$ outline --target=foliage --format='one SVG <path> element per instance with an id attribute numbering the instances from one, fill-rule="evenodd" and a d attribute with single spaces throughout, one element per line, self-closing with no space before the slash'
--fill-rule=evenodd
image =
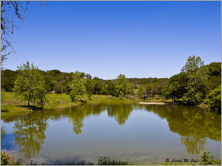
<path id="1" fill-rule="evenodd" d="M 6 91 L 8 91 L 6 92 L 12 91 L 13 87 L 14 87 L 14 83 L 16 79 L 18 74 L 16 73 L 19 73 L 11 70 L 6 69 L 8 70 L 2 70 L 1 84 L 1 88 L 2 88 Z"/>
<path id="2" fill-rule="evenodd" d="M 218 86 L 218 87 L 213 90 L 211 90 L 207 97 L 206 103 L 207 102 L 208 104 L 208 108 L 209 106 L 210 110 L 221 112 L 221 85 Z"/>
<path id="3" fill-rule="evenodd" d="M 85 83 L 85 81 L 82 77 L 82 73 L 78 71 L 74 72 L 76 73 L 73 73 L 72 79 L 73 78 L 71 82 L 70 81 L 70 86 L 72 90 L 73 91 L 74 91 L 77 97 L 78 100 L 78 96 L 79 96 L 83 95 L 86 91 L 86 89 L 84 85 Z"/>
<path id="4" fill-rule="evenodd" d="M 161 91 L 162 95 L 166 97 L 167 98 L 171 97 L 171 98 L 175 100 L 175 98 L 182 98 L 187 91 L 186 89 L 187 85 L 187 80 L 186 73 L 182 72 L 183 73 L 180 73 L 171 77 L 170 78 L 162 87 Z"/>
<path id="5" fill-rule="evenodd" d="M 209 92 L 209 91 L 214 89 L 219 85 L 221 85 L 221 62 L 213 62 L 210 64 L 202 67 L 206 68 L 207 72 L 208 70 L 207 77 L 208 75 L 208 80 L 206 82 L 207 91 Z"/>
<path id="6" fill-rule="evenodd" d="M 53 91 L 54 84 L 51 79 L 50 79 L 44 75 L 45 84 L 47 84 L 45 86 L 48 92 L 49 91 Z"/>
<path id="7" fill-rule="evenodd" d="M 92 81 L 93 80 L 87 79 L 85 84 L 86 90 L 87 95 L 90 100 L 91 100 L 91 97 L 93 93 L 94 85 Z"/>
<path id="8" fill-rule="evenodd" d="M 76 101 L 75 100 L 76 94 L 74 90 L 72 90 L 69 94 L 69 96 L 72 102 Z"/>
<path id="9" fill-rule="evenodd" d="M 152 94 L 152 86 L 153 85 L 149 84 L 147 86 L 146 84 L 145 91 L 145 95 L 146 93 L 148 100 L 149 98 Z"/>
<path id="10" fill-rule="evenodd" d="M 14 152 L 10 152 L 8 153 L 1 151 L 1 165 L 22 165 L 24 164 L 19 161 L 15 162 L 17 161 L 15 161 Z"/>
<path id="11" fill-rule="evenodd" d="M 14 86 L 13 90 L 15 93 L 16 98 L 20 99 L 23 101 L 27 101 L 28 103 L 28 107 L 30 102 L 34 102 L 36 104 L 43 107 L 46 101 L 46 95 L 47 91 L 45 88 L 45 83 L 43 77 L 40 73 L 38 69 L 38 67 L 34 67 L 33 63 L 30 68 L 29 62 L 28 61 L 25 65 L 24 63 L 22 67 L 21 64 L 18 68 L 19 73 L 17 78 L 15 82 L 15 86 Z"/>
<path id="12" fill-rule="evenodd" d="M 110 94 L 108 92 L 108 86 L 106 86 L 103 82 L 102 85 L 102 89 L 100 94 L 106 95 Z"/>
<path id="13" fill-rule="evenodd" d="M 113 82 L 109 81 L 107 86 L 108 90 L 108 94 L 109 94 L 113 96 L 118 96 L 117 92 L 116 91 L 115 84 Z"/>
<path id="14" fill-rule="evenodd" d="M 86 74 L 85 77 L 90 80 L 92 79 L 92 76 L 90 74 Z"/>
<path id="15" fill-rule="evenodd" d="M 186 90 L 187 88 L 187 92 L 184 94 L 183 99 L 183 100 L 185 104 L 198 105 L 202 101 L 206 94 L 205 82 L 207 79 L 207 73 L 206 69 L 202 67 L 204 64 L 204 63 L 199 56 L 195 58 L 194 54 L 192 57 L 190 56 L 187 61 L 186 65 L 182 68 L 181 72 L 185 74 L 186 74 L 188 80 Z"/>
<path id="16" fill-rule="evenodd" d="M 98 79 L 100 78 L 94 77 L 92 81 L 94 89 L 93 87 L 93 94 L 101 94 L 103 86 L 104 86 L 100 80 Z"/>
<path id="17" fill-rule="evenodd" d="M 199 159 L 200 165 L 221 165 L 221 159 L 215 159 L 213 155 L 210 155 L 211 151 L 210 153 L 207 149 L 203 149 L 200 153 L 199 155 Z"/>
<path id="18" fill-rule="evenodd" d="M 144 86 L 140 85 L 138 91 L 137 90 L 137 95 L 141 98 L 144 93 L 145 90 Z"/>
<path id="19" fill-rule="evenodd" d="M 120 74 L 115 80 L 114 82 L 116 91 L 119 96 L 126 96 L 124 95 L 128 94 L 132 95 L 134 93 L 133 90 L 133 85 L 129 83 L 129 82 L 125 77 L 125 75 L 121 74 Z"/>
<path id="20" fill-rule="evenodd" d="M 54 86 L 54 89 L 55 93 L 60 94 L 58 93 L 63 93 L 63 86 L 58 84 Z"/>
<path id="21" fill-rule="evenodd" d="M 98 165 L 127 165 L 130 163 L 127 161 L 121 160 L 111 159 L 108 157 L 104 156 L 100 156 L 98 160 Z"/>

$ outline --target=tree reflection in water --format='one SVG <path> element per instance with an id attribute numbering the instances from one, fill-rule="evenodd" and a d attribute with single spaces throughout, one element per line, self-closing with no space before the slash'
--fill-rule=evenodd
<path id="1" fill-rule="evenodd" d="M 30 114 L 26 116 L 21 117 L 20 120 L 16 121 L 14 126 L 13 129 L 13 133 L 15 137 L 16 144 L 20 145 L 19 146 L 19 153 L 23 155 L 25 157 L 30 159 L 33 156 L 38 153 L 39 153 L 42 148 L 42 144 L 44 144 L 44 140 L 46 139 L 45 132 L 48 126 L 46 117 L 44 116 L 43 112 L 39 112 L 37 117 L 36 114 Z"/>
<path id="2" fill-rule="evenodd" d="M 45 132 L 48 126 L 47 120 L 51 119 L 52 121 L 59 120 L 62 118 L 68 118 L 70 123 L 72 123 L 73 127 L 73 131 L 76 135 L 81 134 L 84 120 L 88 116 L 95 115 L 99 115 L 103 112 L 107 111 L 108 117 L 114 117 L 118 124 L 121 125 L 125 124 L 129 117 L 133 109 L 145 110 L 149 112 L 152 112 L 159 116 L 162 119 L 166 119 L 169 127 L 172 132 L 177 133 L 181 136 L 181 142 L 186 148 L 188 153 L 193 154 L 198 154 L 199 150 L 203 149 L 207 142 L 207 138 L 218 141 L 221 141 L 221 115 L 208 114 L 198 107 L 187 106 L 179 105 L 144 105 L 126 104 L 115 102 L 112 103 L 105 103 L 94 105 L 88 104 L 76 107 L 69 108 L 40 111 L 23 116 L 5 119 L 3 120 L 6 122 L 15 121 L 15 124 L 13 133 L 15 137 L 16 144 L 20 145 L 19 146 L 19 152 L 25 157 L 30 158 L 41 151 L 45 138 L 46 140 Z"/>
<path id="3" fill-rule="evenodd" d="M 166 106 L 158 105 L 147 105 L 145 107 L 147 111 L 151 111 L 158 115 L 159 117 L 167 119 L 168 125 L 171 131 L 180 134 L 182 143 L 186 148 L 188 153 L 193 154 L 198 154 L 200 150 L 202 150 L 206 144 L 207 142 L 207 138 L 218 141 L 221 141 L 221 116 L 219 115 L 206 113 L 202 109 L 198 107 L 178 105 L 164 105 Z"/>

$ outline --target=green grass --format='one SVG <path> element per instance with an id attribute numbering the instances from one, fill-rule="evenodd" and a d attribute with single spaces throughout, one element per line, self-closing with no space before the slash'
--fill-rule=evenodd
<path id="1" fill-rule="evenodd" d="M 17 105 L 1 105 L 1 118 L 5 118 L 6 117 L 18 115 L 23 114 L 30 113 L 32 110 L 26 107 L 24 107 Z"/>

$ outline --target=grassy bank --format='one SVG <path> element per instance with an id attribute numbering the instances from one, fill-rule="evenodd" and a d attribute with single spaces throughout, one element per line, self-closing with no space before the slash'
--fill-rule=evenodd
<path id="1" fill-rule="evenodd" d="M 167 100 L 163 97 L 159 95 L 156 95 L 145 100 L 140 98 L 130 99 L 122 98 L 118 97 L 114 97 L 110 95 L 92 95 L 91 100 L 85 95 L 79 98 L 79 101 L 71 102 L 69 95 L 65 94 L 57 94 L 53 93 L 51 94 L 47 94 L 47 101 L 44 107 L 46 109 L 61 107 L 65 107 L 76 106 L 86 103 L 92 103 L 90 104 L 96 103 L 94 104 L 99 103 L 102 101 L 109 101 L 130 102 L 135 102 L 139 103 L 139 101 L 145 102 L 162 103 L 176 104 L 181 102 L 181 99 L 174 100 L 170 99 L 167 99 Z M 6 117 L 18 115 L 25 114 L 29 113 L 33 111 L 42 110 L 43 108 L 34 106 L 34 103 L 30 103 L 31 106 L 29 108 L 27 102 L 23 102 L 19 100 L 16 99 L 13 92 L 6 92 L 5 95 L 4 99 L 1 103 L 1 118 L 6 118 Z M 205 104 L 198 105 L 205 109 L 207 109 L 207 105 Z"/>
<path id="2" fill-rule="evenodd" d="M 57 94 L 53 93 L 51 94 L 47 94 L 47 101 L 44 107 L 46 109 L 54 108 L 59 107 L 67 107 L 80 105 L 84 103 L 99 103 L 102 101 L 110 101 L 129 102 L 136 102 L 140 101 L 137 99 L 131 100 L 133 99 L 128 99 L 124 98 L 114 97 L 110 95 L 93 95 L 90 101 L 86 95 L 85 95 L 79 98 L 84 100 L 80 101 L 71 102 L 69 95 L 65 94 Z M 36 107 L 32 102 L 30 107 L 29 108 L 27 102 L 23 102 L 19 100 L 16 99 L 13 92 L 6 92 L 5 94 L 5 98 L 1 103 L 1 118 L 6 118 L 6 117 L 18 115 L 25 114 L 29 113 L 33 111 L 41 110 L 44 109 L 40 107 Z"/>

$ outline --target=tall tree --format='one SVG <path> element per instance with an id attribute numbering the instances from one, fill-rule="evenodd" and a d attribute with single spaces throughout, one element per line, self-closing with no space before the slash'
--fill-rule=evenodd
<path id="1" fill-rule="evenodd" d="M 93 93 L 94 85 L 92 81 L 92 79 L 91 81 L 89 77 L 86 81 L 85 85 L 86 89 L 86 92 L 89 99 L 91 100 L 91 97 Z"/>
<path id="2" fill-rule="evenodd" d="M 72 90 L 73 92 L 74 90 L 76 97 L 77 95 L 77 100 L 79 96 L 83 95 L 86 91 L 85 84 L 84 86 L 85 82 L 84 78 L 82 78 L 82 73 L 78 71 L 74 72 L 76 73 L 73 73 L 72 79 L 73 78 L 71 82 L 70 81 L 70 86 Z"/>
<path id="3" fill-rule="evenodd" d="M 145 90 L 145 89 L 143 85 L 139 85 L 139 89 L 138 89 L 137 94 L 141 99 L 143 94 L 144 94 Z"/>
<path id="4" fill-rule="evenodd" d="M 115 81 L 114 82 L 116 91 L 119 96 L 123 96 L 127 94 L 131 94 L 135 93 L 133 91 L 133 85 L 129 83 L 128 79 L 125 78 L 125 75 L 121 74 L 115 79 Z"/>
<path id="5" fill-rule="evenodd" d="M 207 97 L 207 100 L 206 100 L 210 109 L 210 110 L 217 111 L 220 113 L 221 113 L 221 85 L 218 86 L 218 87 L 211 91 L 210 92 Z"/>
<path id="6" fill-rule="evenodd" d="M 145 91 L 145 95 L 146 93 L 148 100 L 149 98 L 152 94 L 152 86 L 153 85 L 149 84 L 147 86 L 146 84 Z"/>
<path id="7" fill-rule="evenodd" d="M 108 90 L 108 94 L 112 95 L 113 96 L 117 96 L 117 93 L 115 88 L 115 84 L 113 82 L 109 81 L 107 86 Z"/>
<path id="8" fill-rule="evenodd" d="M 19 72 L 17 79 L 15 80 L 15 84 L 13 90 L 15 93 L 15 97 L 22 100 L 23 101 L 27 101 L 29 107 L 30 102 L 34 102 L 36 104 L 40 106 L 44 106 L 45 102 L 47 101 L 46 99 L 47 89 L 45 88 L 45 84 L 44 77 L 41 75 L 39 69 L 38 71 L 38 67 L 34 67 L 34 65 L 33 64 L 29 65 L 29 63 L 28 61 L 25 65 L 24 63 L 22 67 L 21 64 L 18 68 L 18 72 Z"/>
<path id="9" fill-rule="evenodd" d="M 186 65 L 182 68 L 181 72 L 186 74 L 187 78 L 188 78 L 187 87 L 187 93 L 184 94 L 183 99 L 184 103 L 187 104 L 197 105 L 200 104 L 200 103 L 205 96 L 206 94 L 205 82 L 207 81 L 207 70 L 201 66 L 204 66 L 204 61 L 202 61 L 200 57 L 195 57 L 193 54 L 192 58 L 190 55 L 189 58 L 187 60 Z"/>
<path id="10" fill-rule="evenodd" d="M 94 77 L 92 81 L 93 85 L 93 94 L 101 94 L 102 88 L 103 88 L 103 84 L 102 83 L 98 77 Z"/>

